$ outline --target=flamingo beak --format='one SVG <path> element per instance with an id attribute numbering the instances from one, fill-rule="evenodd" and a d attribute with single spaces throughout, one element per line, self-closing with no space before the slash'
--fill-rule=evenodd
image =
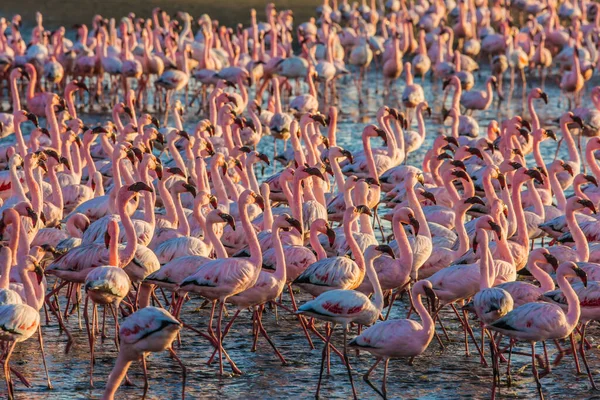
<path id="1" fill-rule="evenodd" d="M 435 205 L 437 204 L 437 201 L 435 195 L 431 192 L 427 191 L 423 191 L 421 195 L 425 198 L 429 200 Z"/>
<path id="2" fill-rule="evenodd" d="M 197 194 L 196 187 L 192 185 L 187 183 L 183 183 L 183 187 L 195 198 Z"/>
<path id="3" fill-rule="evenodd" d="M 475 196 L 467 198 L 464 202 L 467 204 L 479 204 L 483 206 L 485 206 L 485 203 L 480 197 L 476 196 Z"/>
<path id="4" fill-rule="evenodd" d="M 34 262 L 34 271 L 36 275 L 37 284 L 40 285 L 42 282 L 44 275 L 44 271 L 38 262 Z"/>
<path id="5" fill-rule="evenodd" d="M 418 220 L 413 216 L 415 215 L 410 215 L 409 218 L 409 223 L 411 226 L 413 230 L 413 233 L 415 237 L 419 235 L 418 234 L 420 229 L 420 224 Z"/>
<path id="6" fill-rule="evenodd" d="M 369 207 L 365 205 L 360 205 L 356 207 L 356 211 L 361 214 L 366 214 L 364 215 L 372 216 L 372 213 Z"/>
<path id="7" fill-rule="evenodd" d="M 157 163 L 156 165 L 155 172 L 159 180 L 162 180 L 163 174 L 163 168 L 162 164 Z"/>
<path id="8" fill-rule="evenodd" d="M 545 103 L 546 104 L 548 104 L 548 97 L 547 93 L 543 92 L 541 92 L 540 97 Z"/>
<path id="9" fill-rule="evenodd" d="M 131 191 L 137 192 L 144 191 L 150 192 L 152 193 L 154 191 L 152 187 L 143 182 L 137 182 L 131 185 L 130 185 L 128 189 Z"/>
<path id="10" fill-rule="evenodd" d="M 302 225 L 299 220 L 290 217 L 286 219 L 287 222 L 302 235 L 303 233 L 303 229 Z"/>
<path id="11" fill-rule="evenodd" d="M 546 260 L 552 267 L 555 271 L 557 270 L 559 263 L 557 258 L 551 254 L 549 253 L 545 254 L 544 255 L 544 256 Z"/>
<path id="12" fill-rule="evenodd" d="M 232 229 L 234 232 L 236 229 L 236 224 L 234 218 L 229 214 L 225 213 L 221 213 L 221 217 Z"/>
<path id="13" fill-rule="evenodd" d="M 264 211 L 265 203 L 265 202 L 264 198 L 260 195 L 256 195 L 255 199 L 255 203 L 259 206 L 262 211 Z"/>
<path id="14" fill-rule="evenodd" d="M 392 259 L 396 259 L 395 255 L 392 249 L 389 245 L 380 245 L 375 248 L 379 252 L 388 254 Z"/>
<path id="15" fill-rule="evenodd" d="M 39 122 L 37 116 L 32 113 L 28 112 L 27 111 L 26 118 L 33 123 L 36 127 L 37 128 L 39 128 Z"/>
<path id="16" fill-rule="evenodd" d="M 595 177 L 591 175 L 584 175 L 584 178 L 589 182 L 595 186 L 598 187 L 598 183 Z"/>
<path id="17" fill-rule="evenodd" d="M 110 245 L 110 241 L 111 239 L 110 235 L 108 231 L 106 231 L 104 235 L 104 243 L 106 248 L 108 249 Z"/>
<path id="18" fill-rule="evenodd" d="M 489 224 L 491 228 L 496 234 L 499 237 L 497 238 L 502 238 L 502 227 L 493 221 L 489 221 Z"/>
<path id="19" fill-rule="evenodd" d="M 547 136 L 555 141 L 557 141 L 557 137 L 554 131 L 552 130 L 547 130 L 545 131 Z"/>
<path id="20" fill-rule="evenodd" d="M 596 214 L 596 210 L 594 205 L 593 202 L 587 199 L 580 199 L 578 202 L 585 207 L 591 210 L 593 214 Z"/>
<path id="21" fill-rule="evenodd" d="M 27 207 L 26 210 L 28 214 L 32 221 L 32 225 L 35 226 L 37 225 L 38 219 L 38 215 L 31 207 Z"/>
<path id="22" fill-rule="evenodd" d="M 217 198 L 213 195 L 209 195 L 209 203 L 215 210 L 218 206 L 218 203 Z"/>
<path id="23" fill-rule="evenodd" d="M 583 283 L 584 287 L 587 287 L 588 279 L 587 280 L 587 275 L 585 271 L 574 264 L 572 268 L 575 272 L 578 278 L 579 277 Z"/>
<path id="24" fill-rule="evenodd" d="M 336 239 L 336 235 L 334 230 L 331 227 L 327 226 L 326 232 L 326 236 L 327 235 L 330 247 L 333 247 Z"/>

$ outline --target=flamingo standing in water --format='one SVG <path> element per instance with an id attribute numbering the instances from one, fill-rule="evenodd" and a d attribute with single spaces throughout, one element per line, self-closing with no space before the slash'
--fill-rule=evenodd
<path id="1" fill-rule="evenodd" d="M 408 357 L 412 359 L 425 351 L 429 345 L 435 333 L 434 321 L 422 302 L 421 297 L 426 295 L 429 300 L 430 305 L 437 309 L 438 300 L 430 282 L 422 279 L 414 285 L 411 294 L 414 307 L 422 321 L 422 324 L 409 319 L 388 320 L 375 324 L 367 329 L 349 343 L 349 347 L 367 351 L 377 357 L 376 361 L 364 376 L 367 381 L 370 375 L 380 362 L 384 359 L 384 372 L 382 386 L 382 394 L 385 399 L 387 395 L 386 387 L 389 358 L 401 358 Z"/>
<path id="2" fill-rule="evenodd" d="M 102 400 L 114 400 L 116 392 L 125 377 L 132 362 L 141 359 L 144 375 L 144 390 L 142 398 L 145 398 L 148 388 L 148 381 L 146 363 L 146 358 L 149 352 L 160 352 L 168 349 L 170 353 L 180 365 L 183 371 L 182 398 L 185 397 L 186 368 L 172 348 L 172 343 L 176 338 L 181 328 L 181 323 L 166 310 L 150 306 L 139 310 L 130 315 L 121 325 L 119 332 L 121 346 L 113 369 L 109 376 Z"/>
<path id="3" fill-rule="evenodd" d="M 557 274 L 558 285 L 563 292 L 568 305 L 566 314 L 557 304 L 535 302 L 525 304 L 514 309 L 503 317 L 488 325 L 488 328 L 507 336 L 513 341 L 526 341 L 531 343 L 532 368 L 539 395 L 543 400 L 542 386 L 538 376 L 535 346 L 535 342 L 556 339 L 561 339 L 570 335 L 579 321 L 581 310 L 578 297 L 567 278 L 578 278 L 582 280 L 583 284 L 587 286 L 587 274 L 573 262 L 565 262 L 558 267 Z M 499 375 L 497 375 L 497 357 L 493 353 L 494 378 L 492 392 L 494 394 Z M 510 369 L 510 354 L 508 360 Z"/>
<path id="4" fill-rule="evenodd" d="M 299 307 L 297 313 L 309 316 L 333 323 L 333 327 L 328 334 L 322 355 L 319 382 L 317 387 L 316 398 L 318 398 L 323 374 L 324 364 L 332 334 L 336 324 L 341 324 L 343 329 L 344 360 L 347 368 L 354 398 L 357 399 L 356 391 L 354 387 L 353 379 L 347 354 L 347 332 L 351 323 L 357 323 L 361 325 L 371 325 L 377 320 L 383 307 L 383 295 L 373 263 L 374 259 L 386 253 L 391 257 L 396 258 L 390 246 L 384 245 L 371 245 L 365 252 L 367 275 L 373 286 L 375 295 L 372 300 L 367 296 L 357 291 L 340 289 L 324 292 L 315 299 L 308 302 Z"/>

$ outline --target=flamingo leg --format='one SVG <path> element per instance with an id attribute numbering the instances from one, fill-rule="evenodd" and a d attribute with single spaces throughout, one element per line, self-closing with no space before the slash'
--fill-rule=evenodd
<path id="1" fill-rule="evenodd" d="M 304 334 L 308 341 L 310 348 L 313 349 L 315 348 L 309 333 L 308 333 L 305 321 L 302 315 L 297 315 L 298 319 L 302 327 Z M 295 313 L 297 310 L 297 306 L 293 292 L 293 290 L 290 283 L 287 283 L 288 291 L 290 295 L 290 299 L 292 304 L 292 309 Z"/>
<path id="2" fill-rule="evenodd" d="M 12 342 L 12 343 L 9 348 L 4 361 L 4 370 L 6 383 L 7 387 L 8 399 L 10 400 L 14 399 L 13 386 L 12 381 L 10 375 L 9 361 L 12 354 L 16 345 L 16 342 Z"/>
<path id="3" fill-rule="evenodd" d="M 325 360 L 327 352 L 333 331 L 334 330 L 332 330 L 328 332 L 326 340 L 324 346 L 322 354 L 320 370 L 319 378 L 318 382 L 317 389 L 315 396 L 318 400 L 321 385 L 324 367 Z"/>
<path id="4" fill-rule="evenodd" d="M 179 357 L 176 353 L 172 348 L 169 348 L 169 351 L 172 357 L 177 361 L 180 366 L 182 370 L 182 400 L 186 399 L 185 398 L 186 379 L 187 377 L 187 369 Z"/>
<path id="5" fill-rule="evenodd" d="M 262 323 L 262 313 L 261 311 L 257 318 L 258 327 L 260 331 L 260 332 L 263 336 L 269 343 L 282 363 L 282 365 L 287 365 L 287 363 L 285 359 L 279 351 L 267 333 Z M 261 307 L 264 308 L 264 305 Z"/>
<path id="6" fill-rule="evenodd" d="M 41 325 L 38 325 L 38 339 L 39 341 L 43 364 L 46 376 L 48 389 L 53 389 L 49 374 L 46 360 L 45 355 L 44 345 L 41 327 Z"/>
<path id="7" fill-rule="evenodd" d="M 144 377 L 144 386 L 142 399 L 145 399 L 149 386 L 148 378 L 148 374 L 145 355 L 142 355 L 142 359 L 141 359 Z"/>
<path id="8" fill-rule="evenodd" d="M 593 376 L 590 370 L 585 352 L 585 333 L 587 325 L 587 323 L 583 323 L 582 326 L 582 333 L 581 340 L 579 348 L 582 359 L 583 362 L 586 369 L 589 380 L 591 385 L 594 390 L 598 390 L 594 381 Z"/>
<path id="9" fill-rule="evenodd" d="M 532 369 L 535 381 L 536 381 L 538 393 L 540 398 L 540 400 L 544 400 L 543 392 L 542 390 L 542 386 L 539 377 L 536 363 L 535 348 L 535 343 L 533 342 L 531 343 L 532 355 Z"/>
<path id="10" fill-rule="evenodd" d="M 358 399 L 354 385 L 353 378 L 350 365 L 349 363 L 349 359 L 347 353 L 347 329 L 348 328 L 344 327 L 343 342 L 344 349 L 343 350 L 344 358 L 352 390 L 354 400 Z M 383 386 L 385 389 L 385 372 L 384 375 L 384 382 Z M 390 359 L 386 360 L 386 371 L 387 369 L 387 362 Z"/>

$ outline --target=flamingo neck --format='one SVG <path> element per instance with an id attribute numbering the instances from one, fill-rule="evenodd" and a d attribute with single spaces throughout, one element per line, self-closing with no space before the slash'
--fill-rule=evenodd
<path id="1" fill-rule="evenodd" d="M 550 170 L 549 175 L 549 181 L 551 188 L 553 194 L 555 195 L 557 204 L 557 208 L 564 213 L 566 212 L 566 197 L 564 192 L 558 180 L 556 172 Z"/>
<path id="2" fill-rule="evenodd" d="M 404 265 L 411 266 L 411 272 L 410 276 L 415 280 L 417 279 L 418 271 L 412 269 L 414 257 L 413 251 L 410 245 L 406 232 L 401 223 L 400 217 L 393 217 L 393 233 L 398 245 L 398 251 L 397 255 L 402 257 L 402 264 Z"/>
<path id="3" fill-rule="evenodd" d="M 594 154 L 595 150 L 592 141 L 589 141 L 586 147 L 585 156 L 585 158 L 590 169 L 592 173 L 596 179 L 600 179 L 600 167 L 599 167 Z"/>
<path id="4" fill-rule="evenodd" d="M 369 254 L 366 259 L 366 274 L 374 290 L 374 294 L 371 301 L 374 307 L 379 311 L 383 310 L 384 300 L 382 289 L 378 278 L 377 273 L 374 267 L 374 258 L 372 254 Z"/>
<path id="5" fill-rule="evenodd" d="M 540 288 L 544 293 L 555 289 L 555 284 L 551 276 L 538 265 L 538 261 L 530 258 L 527 265 L 527 269 L 530 271 L 533 276 L 540 284 Z"/>
<path id="6" fill-rule="evenodd" d="M 558 274 L 557 279 L 558 285 L 566 299 L 567 300 L 568 308 L 566 315 L 566 320 L 569 331 L 571 331 L 576 326 L 579 321 L 581 312 L 580 307 L 579 299 L 572 287 L 563 274 Z"/>
<path id="7" fill-rule="evenodd" d="M 115 266 L 123 268 L 129 264 L 133 259 L 137 250 L 137 237 L 133 223 L 127 211 L 127 206 L 132 197 L 128 196 L 121 196 L 125 198 L 120 198 L 118 204 L 118 210 L 122 225 L 125 231 L 127 242 L 125 249 L 119 252 L 119 264 Z"/>
<path id="8" fill-rule="evenodd" d="M 487 232 L 481 228 L 477 233 L 480 237 L 480 249 L 481 253 L 479 262 L 480 268 L 480 291 L 482 290 L 491 288 L 493 280 L 493 272 L 489 263 L 489 259 L 488 255 L 489 251 L 488 236 Z"/>
<path id="9" fill-rule="evenodd" d="M 286 269 L 286 263 L 284 251 L 280 235 L 281 231 L 279 225 L 272 231 L 272 244 L 275 252 L 276 262 L 276 270 L 274 274 L 274 277 L 281 286 L 282 288 L 285 283 L 287 278 Z"/>
<path id="10" fill-rule="evenodd" d="M 11 76 L 10 79 L 11 94 L 12 100 L 13 109 L 14 111 L 21 110 L 21 106 L 19 92 L 17 84 L 17 80 L 15 76 Z"/>
<path id="11" fill-rule="evenodd" d="M 223 259 L 228 258 L 228 255 L 223 244 L 215 232 L 214 227 L 215 223 L 211 221 L 204 224 L 203 230 L 206 234 L 209 241 L 213 248 L 218 259 Z M 204 220 L 204 217 L 201 218 Z"/>
<path id="12" fill-rule="evenodd" d="M 360 270 L 362 275 L 364 276 L 365 270 L 365 260 L 361 249 L 358 245 L 354 237 L 351 227 L 353 221 L 344 221 L 344 228 L 345 237 L 351 251 L 355 258 L 356 263 Z M 361 278 L 358 282 L 359 285 L 362 280 Z"/>
<path id="13" fill-rule="evenodd" d="M 533 94 L 533 90 L 528 96 L 527 100 L 527 104 L 528 110 L 532 120 L 532 130 L 534 131 L 540 128 L 540 123 L 539 118 L 533 104 L 533 98 L 534 100 Z"/>
<path id="14" fill-rule="evenodd" d="M 423 211 L 420 203 L 418 199 L 414 190 L 414 183 L 409 178 L 406 182 L 405 187 L 410 208 L 414 211 L 415 217 L 418 221 L 420 225 L 420 234 L 425 237 L 431 239 L 431 235 L 428 223 Z"/>
<path id="15" fill-rule="evenodd" d="M 527 248 L 528 244 L 528 234 L 525 216 L 522 204 L 521 191 L 523 180 L 517 180 L 517 182 L 513 182 L 512 195 L 512 202 L 516 219 L 517 229 L 517 234 L 516 241 L 523 247 Z"/>
<path id="16" fill-rule="evenodd" d="M 104 393 L 101 400 L 111 400 L 115 398 L 115 394 L 121 383 L 125 377 L 130 366 L 133 360 L 129 358 L 125 355 L 125 348 L 119 352 L 114 368 L 109 376 Z"/>
<path id="17" fill-rule="evenodd" d="M 423 329 L 420 333 L 428 338 L 427 345 L 433 337 L 434 331 L 434 323 L 429 313 L 422 303 L 421 296 L 420 294 L 415 294 L 414 291 L 411 294 L 415 310 L 420 317 L 423 323 Z"/>
<path id="18" fill-rule="evenodd" d="M 567 126 L 567 122 L 561 121 L 560 124 L 561 132 L 566 143 L 568 150 L 569 156 L 569 160 L 577 165 L 574 169 L 575 174 L 579 173 L 581 162 L 578 150 L 574 140 L 570 131 Z"/>
<path id="19" fill-rule="evenodd" d="M 326 259 L 327 258 L 327 254 L 324 248 L 320 242 L 318 238 L 319 231 L 318 230 L 313 228 L 314 229 L 310 229 L 309 239 L 311 247 L 315 252 L 318 260 Z"/>
<path id="20" fill-rule="evenodd" d="M 526 183 L 526 184 L 532 200 L 534 209 L 536 214 L 540 216 L 542 220 L 545 220 L 545 209 L 539 193 L 535 186 L 534 182 L 531 180 Z"/>
<path id="21" fill-rule="evenodd" d="M 261 268 L 263 259 L 262 253 L 255 229 L 254 228 L 249 219 L 247 211 L 248 204 L 245 202 L 240 202 L 239 213 L 245 235 L 246 235 L 247 240 L 251 256 L 250 256 L 249 260 L 253 265 L 259 269 Z"/>
<path id="22" fill-rule="evenodd" d="M 589 262 L 589 249 L 588 242 L 585 235 L 576 220 L 575 213 L 572 207 L 567 207 L 566 212 L 566 221 L 575 243 L 577 256 L 579 262 Z"/>

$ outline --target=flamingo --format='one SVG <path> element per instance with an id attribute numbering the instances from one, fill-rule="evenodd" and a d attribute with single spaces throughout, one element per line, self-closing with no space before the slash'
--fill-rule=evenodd
<path id="1" fill-rule="evenodd" d="M 365 252 L 367 275 L 374 288 L 375 294 L 372 300 L 365 295 L 357 291 L 340 289 L 327 291 L 321 294 L 315 299 L 301 305 L 298 309 L 297 313 L 330 322 L 334 324 L 333 328 L 329 333 L 322 353 L 320 376 L 316 394 L 318 398 L 320 389 L 325 359 L 333 331 L 336 324 L 341 324 L 343 329 L 344 359 L 348 372 L 354 398 L 357 399 L 356 391 L 354 385 L 347 352 L 347 331 L 351 323 L 358 323 L 362 325 L 371 325 L 376 321 L 383 307 L 383 295 L 376 272 L 373 265 L 373 260 L 385 253 L 395 258 L 392 249 L 386 245 L 372 245 Z"/>
<path id="2" fill-rule="evenodd" d="M 429 281 L 421 280 L 414 285 L 411 292 L 412 303 L 423 324 L 407 319 L 389 320 L 377 323 L 364 331 L 349 343 L 349 347 L 366 351 L 377 357 L 376 361 L 363 378 L 368 381 L 370 374 L 383 359 L 384 362 L 384 371 L 382 389 L 383 397 L 388 396 L 386 387 L 388 366 L 390 358 L 416 357 L 424 352 L 433 338 L 435 331 L 434 321 L 422 302 L 421 297 L 426 296 L 433 308 L 437 308 L 438 299 Z"/>

